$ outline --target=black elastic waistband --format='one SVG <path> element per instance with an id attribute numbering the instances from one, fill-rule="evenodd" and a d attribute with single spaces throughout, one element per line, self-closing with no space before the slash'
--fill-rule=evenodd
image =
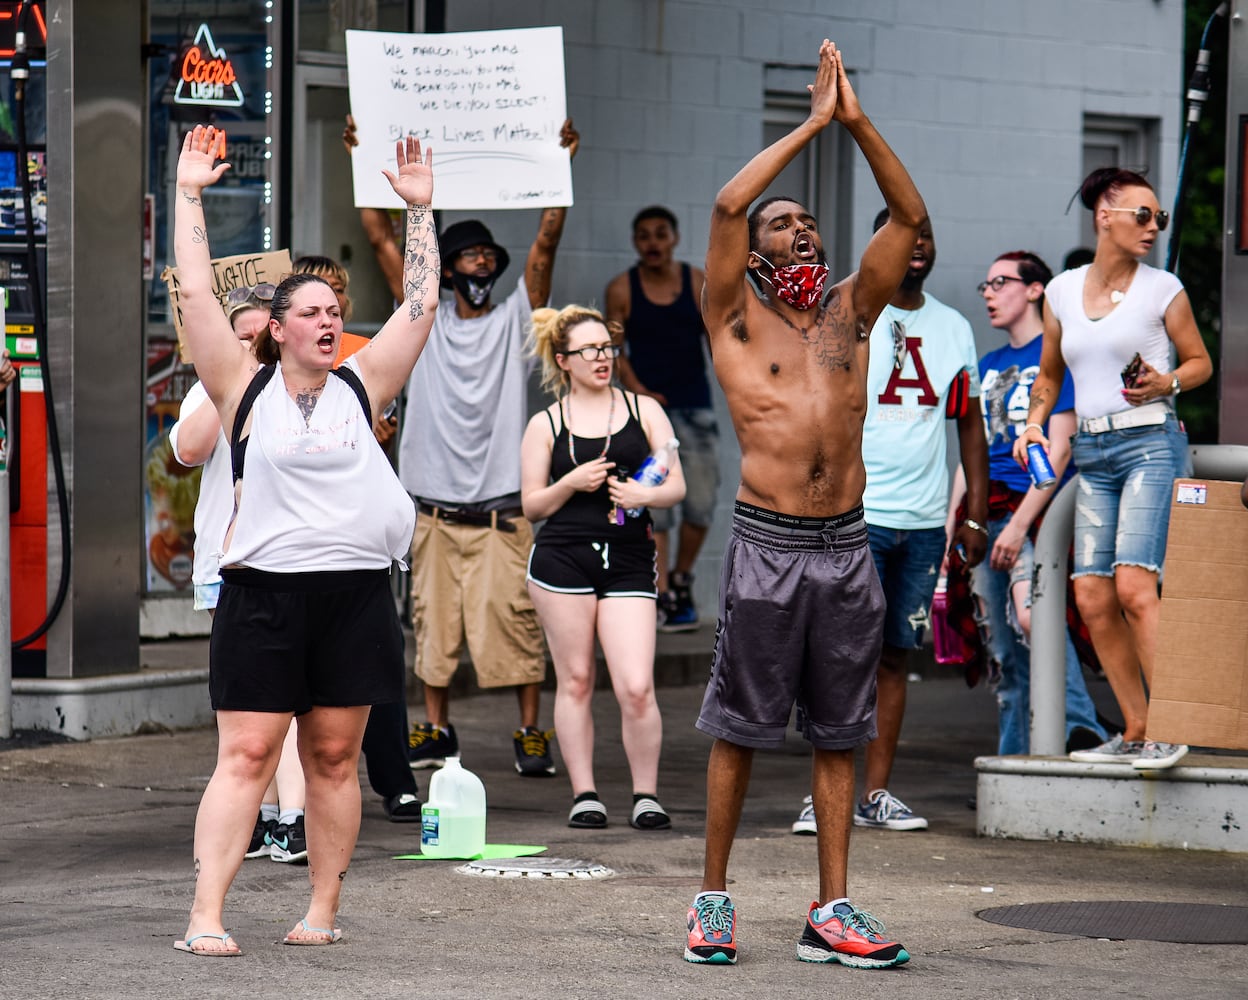
<path id="1" fill-rule="evenodd" d="M 817 533 L 829 530 L 838 530 L 864 518 L 864 509 L 861 504 L 850 510 L 841 514 L 826 518 L 811 518 L 785 514 L 737 500 L 734 504 L 734 514 L 765 526 Z"/>
<path id="2" fill-rule="evenodd" d="M 371 584 L 379 579 L 389 580 L 390 569 L 276 573 L 244 567 L 220 569 L 223 583 L 231 586 L 290 592 L 323 592 L 352 590 Z"/>

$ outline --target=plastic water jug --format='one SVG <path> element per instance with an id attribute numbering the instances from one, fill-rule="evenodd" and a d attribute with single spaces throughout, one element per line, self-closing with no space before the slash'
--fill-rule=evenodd
<path id="1" fill-rule="evenodd" d="M 428 800 L 422 807 L 421 849 L 424 855 L 435 858 L 471 859 L 481 855 L 485 846 L 486 804 L 485 789 L 480 779 L 462 766 L 460 757 L 447 757 L 442 769 L 431 777 Z"/>

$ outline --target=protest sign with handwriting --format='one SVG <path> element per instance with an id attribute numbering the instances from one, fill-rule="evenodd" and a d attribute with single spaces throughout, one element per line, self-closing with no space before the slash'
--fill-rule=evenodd
<path id="1" fill-rule="evenodd" d="M 393 170 L 395 142 L 410 134 L 434 151 L 434 208 L 470 210 L 569 206 L 573 200 L 569 155 L 559 144 L 560 127 L 567 116 L 561 27 L 433 34 L 346 31 L 351 108 L 360 145 L 353 152 L 354 195 L 356 207 L 402 208 L 381 170 Z"/>
<path id="2" fill-rule="evenodd" d="M 229 292 L 236 287 L 252 287 L 264 283 L 277 284 L 292 271 L 292 262 L 288 249 L 239 255 L 213 259 L 211 263 L 213 271 L 213 292 L 225 310 Z M 162 273 L 161 278 L 166 282 L 181 360 L 185 363 L 192 362 L 184 334 L 182 313 L 180 305 L 180 281 L 177 268 L 169 265 Z"/>

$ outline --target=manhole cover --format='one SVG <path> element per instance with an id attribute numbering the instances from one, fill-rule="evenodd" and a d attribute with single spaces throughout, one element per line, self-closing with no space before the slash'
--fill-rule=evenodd
<path id="1" fill-rule="evenodd" d="M 522 858 L 518 859 L 484 859 L 471 861 L 455 870 L 460 873 L 469 875 L 500 878 L 541 878 L 590 880 L 608 878 L 615 874 L 613 870 L 602 865 L 581 859 L 539 858 Z"/>
<path id="2" fill-rule="evenodd" d="M 1199 944 L 1248 944 L 1248 907 L 1138 901 L 1104 901 L 1100 902 L 1066 902 L 1025 904 L 985 909 L 976 914 L 986 921 L 1012 927 L 1062 934 L 1121 940 L 1134 939 Z"/>

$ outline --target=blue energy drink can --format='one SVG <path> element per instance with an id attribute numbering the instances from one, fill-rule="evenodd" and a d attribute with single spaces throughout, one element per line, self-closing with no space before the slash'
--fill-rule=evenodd
<path id="1" fill-rule="evenodd" d="M 1027 448 L 1029 470 L 1034 484 L 1038 489 L 1047 489 L 1053 487 L 1056 481 L 1056 476 L 1043 446 L 1039 442 L 1029 444 Z"/>

